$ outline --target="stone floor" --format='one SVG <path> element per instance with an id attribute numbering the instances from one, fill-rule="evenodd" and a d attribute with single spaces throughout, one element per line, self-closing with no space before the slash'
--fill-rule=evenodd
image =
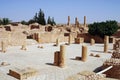
<path id="1" fill-rule="evenodd" d="M 25 80 L 65 80 L 70 76 L 82 71 L 86 70 L 90 71 L 94 71 L 94 70 L 102 65 L 105 60 L 110 58 L 111 56 L 112 48 L 112 44 L 109 44 L 109 49 L 108 53 L 104 53 L 103 50 L 103 44 L 96 44 L 92 46 L 91 47 L 89 43 L 79 44 L 75 44 L 67 45 L 66 52 L 66 67 L 64 68 L 60 68 L 56 66 L 53 66 L 54 58 L 54 53 L 55 51 L 59 51 L 60 46 L 56 47 L 52 45 L 55 43 L 51 43 L 47 44 L 41 44 L 28 45 L 26 51 L 19 49 L 22 47 L 20 46 L 9 46 L 6 53 L 1 53 L 0 51 L 0 63 L 2 62 L 6 62 L 10 64 L 10 65 L 5 66 L 1 66 L 0 69 L 0 80 L 17 80 L 17 79 L 11 76 L 7 75 L 8 72 L 9 74 L 9 69 L 16 67 L 22 68 L 27 67 L 31 67 L 37 69 L 39 73 L 35 76 L 34 77 L 30 77 L 27 79 Z M 88 60 L 85 62 L 80 61 L 76 60 L 75 59 L 76 56 L 81 56 L 81 45 L 85 45 L 88 46 Z M 90 56 L 89 57 L 90 53 L 97 54 L 101 55 L 100 56 L 100 58 Z M 42 48 L 38 48 L 39 45 L 42 46 L 44 47 Z M 63 44 L 65 43 L 60 43 Z"/>

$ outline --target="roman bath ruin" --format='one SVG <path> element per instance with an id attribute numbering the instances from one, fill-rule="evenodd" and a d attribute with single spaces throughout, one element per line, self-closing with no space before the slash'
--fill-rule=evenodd
<path id="1" fill-rule="evenodd" d="M 71 19 L 69 15 L 68 17 L 68 21 L 66 21 L 66 24 L 47 25 L 41 25 L 37 23 L 35 23 L 28 25 L 23 25 L 19 23 L 14 23 L 15 25 L 11 24 L 7 25 L 0 25 L 0 80 L 120 80 L 120 42 L 119 35 L 110 36 L 104 36 L 104 39 L 99 38 L 101 37 L 95 36 L 91 36 L 88 32 L 87 16 L 82 17 L 84 20 L 82 24 L 79 20 L 77 16 L 75 19 L 75 24 L 71 23 Z"/>

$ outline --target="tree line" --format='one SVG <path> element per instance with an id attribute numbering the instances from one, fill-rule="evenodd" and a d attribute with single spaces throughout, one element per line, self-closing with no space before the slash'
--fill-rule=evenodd
<path id="1" fill-rule="evenodd" d="M 45 15 L 43 11 L 42 12 L 41 8 L 37 14 L 36 12 L 33 18 L 34 19 L 30 19 L 29 21 L 22 20 L 21 23 L 21 24 L 28 25 L 34 23 L 38 23 L 42 25 L 44 25 L 49 24 L 53 26 L 54 25 L 56 25 L 56 22 L 54 21 L 54 17 L 51 18 L 50 15 L 46 21 L 45 16 Z M 13 21 L 9 20 L 9 18 L 4 18 L 0 19 L 0 25 L 6 25 L 12 22 Z"/>
<path id="2" fill-rule="evenodd" d="M 119 28 L 117 21 L 108 21 L 104 22 L 94 22 L 93 24 L 89 24 L 88 26 L 89 28 L 88 33 L 94 36 L 96 35 L 102 37 L 100 38 L 104 38 L 105 34 L 106 35 L 110 36 L 116 32 L 117 32 L 117 31 Z"/>
<path id="3" fill-rule="evenodd" d="M 10 23 L 12 21 L 8 19 L 10 18 L 1 18 L 0 21 L 0 25 L 6 25 Z"/>
<path id="4" fill-rule="evenodd" d="M 50 15 L 48 18 L 46 23 L 46 21 L 44 12 L 40 9 L 38 13 L 34 13 L 36 14 L 34 15 L 33 19 L 31 19 L 27 22 L 23 20 L 23 21 L 20 22 L 23 24 L 30 24 L 35 23 L 35 22 L 40 24 L 43 25 L 49 24 L 53 26 L 54 25 L 56 25 L 56 22 L 54 21 L 54 17 L 51 18 Z"/>

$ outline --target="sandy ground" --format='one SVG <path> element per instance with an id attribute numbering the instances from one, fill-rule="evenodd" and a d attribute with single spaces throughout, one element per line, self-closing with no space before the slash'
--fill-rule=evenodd
<path id="1" fill-rule="evenodd" d="M 101 66 L 105 60 L 110 58 L 111 56 L 111 54 L 109 53 L 104 53 L 103 50 L 103 44 L 96 44 L 92 46 L 91 47 L 89 43 L 84 43 L 88 48 L 88 60 L 85 62 L 80 61 L 76 60 L 74 60 L 76 56 L 81 56 L 81 45 L 84 45 L 82 44 L 75 44 L 67 45 L 66 52 L 66 66 L 65 68 L 61 68 L 52 65 L 54 61 L 54 53 L 55 51 L 59 51 L 60 47 L 53 46 L 54 43 L 51 43 L 47 44 L 40 44 L 28 45 L 26 51 L 19 49 L 22 47 L 20 46 L 9 46 L 6 53 L 1 53 L 0 51 L 0 63 L 2 62 L 6 62 L 10 64 L 11 65 L 5 66 L 1 66 L 0 69 L 0 80 L 17 80 L 17 79 L 11 76 L 7 75 L 8 72 L 9 74 L 9 69 L 11 69 L 15 67 L 21 68 L 30 67 L 37 69 L 39 73 L 37 76 L 26 79 L 29 80 L 65 80 L 70 76 L 82 71 L 86 70 L 90 71 L 94 71 L 96 68 Z M 90 56 L 89 57 L 90 53 L 98 54 L 102 57 L 99 58 Z M 109 44 L 109 52 L 112 52 L 112 44 Z M 45 47 L 43 48 L 38 48 L 38 45 Z M 63 44 L 65 43 L 60 43 Z"/>

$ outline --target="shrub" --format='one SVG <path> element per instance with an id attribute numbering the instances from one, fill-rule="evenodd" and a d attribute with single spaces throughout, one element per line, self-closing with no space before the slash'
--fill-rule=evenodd
<path id="1" fill-rule="evenodd" d="M 88 34 L 95 35 L 93 36 L 97 35 L 103 38 L 106 34 L 107 35 L 110 36 L 116 32 L 117 32 L 118 28 L 117 22 L 115 21 L 108 21 L 104 22 L 97 22 L 96 24 L 96 22 L 92 24 L 88 25 L 89 29 L 88 31 L 90 33 Z"/>

